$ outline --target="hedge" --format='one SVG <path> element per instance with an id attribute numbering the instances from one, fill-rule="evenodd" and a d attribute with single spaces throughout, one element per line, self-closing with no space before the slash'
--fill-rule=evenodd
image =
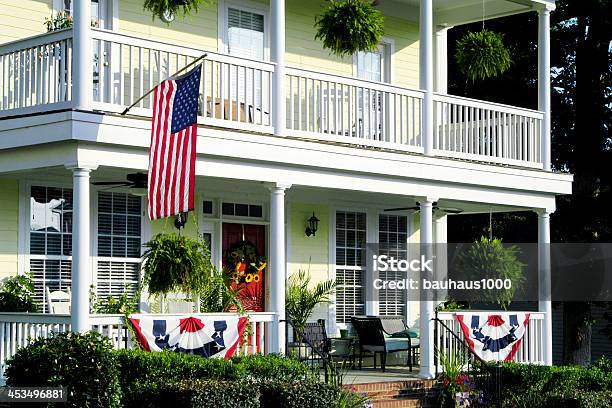
<path id="1" fill-rule="evenodd" d="M 608 359 L 602 359 L 589 368 L 573 366 L 552 366 L 530 365 L 511 363 L 504 364 L 502 371 L 502 406 L 511 408 L 527 406 L 531 408 L 557 408 L 561 407 L 576 408 L 612 408 L 612 365 Z"/>

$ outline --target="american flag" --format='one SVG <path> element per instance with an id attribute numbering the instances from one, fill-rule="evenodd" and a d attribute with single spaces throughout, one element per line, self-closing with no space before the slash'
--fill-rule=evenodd
<path id="1" fill-rule="evenodd" d="M 164 81 L 155 88 L 148 178 L 148 213 L 151 220 L 168 217 L 194 209 L 194 192 L 197 126 L 197 117 L 201 69 L 201 64 L 180 78 L 171 78 Z"/>

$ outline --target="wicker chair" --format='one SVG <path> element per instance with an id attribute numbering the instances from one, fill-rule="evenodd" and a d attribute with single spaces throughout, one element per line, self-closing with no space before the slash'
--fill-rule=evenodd
<path id="1" fill-rule="evenodd" d="M 386 357 L 387 353 L 403 351 L 410 351 L 410 338 L 392 338 L 386 337 L 380 317 L 363 317 L 353 316 L 351 320 L 352 325 L 358 336 L 359 342 L 359 369 L 362 370 L 362 360 L 364 352 L 369 352 L 373 354 L 374 358 L 374 369 L 377 361 L 376 354 L 381 353 L 381 368 L 384 373 L 386 366 Z M 409 355 L 408 362 L 411 368 L 411 359 Z"/>

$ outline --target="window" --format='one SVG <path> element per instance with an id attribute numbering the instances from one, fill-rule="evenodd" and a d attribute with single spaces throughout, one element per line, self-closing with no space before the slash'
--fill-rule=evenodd
<path id="1" fill-rule="evenodd" d="M 263 14 L 236 8 L 227 7 L 227 51 L 229 55 L 257 60 L 265 60 L 265 26 Z M 262 109 L 262 80 L 261 75 L 256 74 L 254 70 L 238 69 L 235 65 L 230 65 L 230 81 L 236 77 L 238 81 L 238 86 L 230 86 L 230 96 L 231 100 L 245 101 L 254 101 L 255 107 Z"/>
<path id="2" fill-rule="evenodd" d="M 366 213 L 339 211 L 336 214 L 336 297 L 336 321 L 342 323 L 349 322 L 351 316 L 364 314 L 365 310 L 364 293 L 366 238 Z"/>
<path id="3" fill-rule="evenodd" d="M 208 215 L 214 215 L 214 209 L 213 202 L 208 200 L 204 200 L 203 203 L 203 214 Z"/>
<path id="4" fill-rule="evenodd" d="M 230 7 L 227 10 L 227 25 L 228 29 L 227 38 L 228 54 L 235 56 L 259 60 L 264 60 L 265 39 L 264 34 L 264 15 Z"/>
<path id="5" fill-rule="evenodd" d="M 407 245 L 408 229 L 408 221 L 406 216 L 381 214 L 379 217 L 379 249 L 380 253 L 396 259 L 408 259 L 408 249 Z M 397 289 L 379 289 L 379 314 L 385 316 L 404 316 L 406 303 L 406 291 Z M 400 280 L 408 277 L 402 272 L 396 271 L 379 271 L 379 278 L 385 280 Z"/>
<path id="6" fill-rule="evenodd" d="M 29 245 L 29 271 L 32 275 L 34 281 L 35 291 L 34 300 L 40 305 L 43 312 L 47 312 L 46 287 L 51 291 L 61 290 L 66 291 L 71 285 L 72 225 L 72 190 L 63 188 L 32 186 L 30 192 Z"/>
<path id="7" fill-rule="evenodd" d="M 103 28 L 107 29 L 110 28 L 109 20 L 107 16 L 108 11 L 107 0 L 91 0 L 91 12 L 92 26 Z M 73 0 L 60 0 L 62 4 L 61 5 L 61 10 L 62 10 L 69 15 L 72 15 L 73 5 Z"/>
<path id="8" fill-rule="evenodd" d="M 255 218 L 263 218 L 263 209 L 262 205 L 247 204 L 243 203 L 222 202 L 222 215 L 235 216 Z"/>
<path id="9" fill-rule="evenodd" d="M 98 257 L 96 283 L 96 294 L 103 301 L 110 296 L 118 297 L 127 291 L 133 295 L 136 293 L 139 281 L 141 246 L 141 201 L 139 197 L 124 193 L 108 192 L 98 192 L 98 219 L 97 238 L 98 242 L 97 253 Z"/>
<path id="10" fill-rule="evenodd" d="M 382 115 L 384 102 L 381 93 L 364 90 L 360 88 L 357 94 L 358 102 L 358 112 L 359 130 L 361 135 L 374 135 L 375 139 L 381 139 L 383 131 L 383 121 Z M 377 51 L 371 52 L 358 52 L 354 58 L 356 67 L 357 77 L 364 80 L 389 83 L 390 81 L 390 44 L 380 44 Z"/>

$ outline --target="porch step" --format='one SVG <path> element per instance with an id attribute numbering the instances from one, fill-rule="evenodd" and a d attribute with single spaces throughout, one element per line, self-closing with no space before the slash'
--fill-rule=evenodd
<path id="1" fill-rule="evenodd" d="M 411 379 L 404 381 L 396 381 L 356 384 L 353 384 L 347 387 L 358 393 L 366 393 L 373 404 L 374 408 L 425 407 L 431 407 L 430 402 L 435 395 L 438 387 L 436 380 Z"/>

